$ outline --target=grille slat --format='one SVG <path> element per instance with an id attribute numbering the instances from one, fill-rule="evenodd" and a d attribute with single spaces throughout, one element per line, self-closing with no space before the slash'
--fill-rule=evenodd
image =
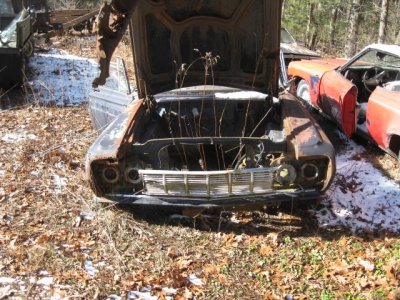
<path id="1" fill-rule="evenodd" d="M 165 196 L 188 197 L 215 197 L 234 196 L 260 194 L 268 192 L 272 190 L 273 182 L 277 168 L 259 168 L 261 169 L 239 170 L 234 170 L 207 172 L 175 171 L 141 170 L 139 171 L 144 183 L 144 194 L 151 196 Z"/>

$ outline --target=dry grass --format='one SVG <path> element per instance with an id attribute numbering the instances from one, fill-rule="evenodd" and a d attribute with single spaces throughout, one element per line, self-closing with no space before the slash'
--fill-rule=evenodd
<path id="1" fill-rule="evenodd" d="M 21 291 L 20 285 L 13 285 L 13 295 L 41 299 L 57 294 L 72 297 L 105 299 L 110 294 L 125 295 L 130 291 L 151 285 L 154 293 L 164 297 L 161 287 L 172 287 L 177 289 L 176 299 L 190 299 L 194 295 L 208 299 L 223 298 L 237 299 L 282 298 L 290 294 L 298 298 L 333 299 L 340 295 L 348 299 L 380 299 L 372 295 L 394 296 L 399 280 L 400 245 L 398 238 L 382 237 L 359 237 L 340 231 L 319 231 L 315 223 L 305 211 L 297 215 L 274 212 L 262 212 L 213 215 L 195 221 L 170 219 L 170 212 L 124 207 L 103 207 L 92 204 L 90 191 L 84 177 L 84 163 L 86 150 L 95 137 L 90 125 L 86 107 L 68 108 L 26 106 L 1 113 L 1 134 L 24 132 L 36 135 L 38 140 L 27 140 L 11 144 L 0 141 L 1 170 L 5 170 L 0 199 L 0 266 L 1 276 L 21 279 L 26 289 Z M 53 277 L 54 283 L 48 290 L 34 283 L 30 278 L 40 279 L 44 270 Z M 67 178 L 67 184 L 58 191 L 53 182 L 54 175 Z M 84 266 L 90 259 L 99 271 L 90 277 Z M 203 281 L 204 286 L 195 286 L 188 279 L 192 273 Z M 361 261 L 366 261 L 373 265 L 373 270 L 366 271 Z M 91 211 L 95 217 L 88 221 L 82 215 Z"/>

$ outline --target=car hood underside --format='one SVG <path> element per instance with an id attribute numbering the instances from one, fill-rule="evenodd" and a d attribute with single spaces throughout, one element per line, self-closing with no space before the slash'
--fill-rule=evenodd
<path id="1" fill-rule="evenodd" d="M 277 96 L 278 88 L 281 0 L 254 1 L 250 0 L 202 0 L 187 0 L 143 1 L 114 0 L 108 10 L 106 4 L 101 8 L 109 14 L 100 13 L 98 21 L 100 61 L 103 73 L 107 73 L 107 62 L 116 46 L 117 38 L 106 30 L 110 25 L 107 18 L 112 14 L 118 16 L 117 20 L 112 26 L 113 32 L 117 34 L 117 27 L 126 28 L 129 17 L 139 96 L 151 95 L 181 87 L 209 84 L 248 89 L 266 93 Z"/>

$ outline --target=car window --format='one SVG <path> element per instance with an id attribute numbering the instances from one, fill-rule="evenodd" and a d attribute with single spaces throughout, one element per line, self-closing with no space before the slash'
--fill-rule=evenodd
<path id="1" fill-rule="evenodd" d="M 13 6 L 12 5 L 11 0 L 0 0 L 0 14 L 14 14 Z"/>
<path id="2" fill-rule="evenodd" d="M 372 50 L 370 51 L 369 51 L 363 55 L 357 60 L 352 64 L 349 66 L 363 67 L 367 67 L 378 66 L 383 68 L 388 67 L 394 67 L 399 68 L 400 66 L 400 57 L 399 57 L 389 54 L 383 52 L 378 50 Z"/>
<path id="3" fill-rule="evenodd" d="M 285 28 L 281 28 L 281 41 L 282 43 L 286 43 L 291 44 L 296 43 L 295 39 L 292 36 Z"/>

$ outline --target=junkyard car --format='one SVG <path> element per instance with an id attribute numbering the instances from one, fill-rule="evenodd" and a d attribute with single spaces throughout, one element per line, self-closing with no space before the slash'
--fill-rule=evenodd
<path id="1" fill-rule="evenodd" d="M 368 138 L 390 154 L 399 157 L 400 145 L 400 46 L 394 45 L 376 45 L 369 46 L 349 60 L 337 59 L 329 59 L 293 62 L 289 66 L 289 74 L 295 81 L 297 95 L 326 114 L 337 123 L 348 137 L 356 132 Z"/>
<path id="2" fill-rule="evenodd" d="M 282 51 L 284 55 L 286 66 L 293 61 L 304 59 L 313 59 L 321 57 L 317 52 L 311 50 L 297 43 L 297 42 L 291 34 L 286 28 L 281 28 L 281 42 L 280 46 Z"/>
<path id="3" fill-rule="evenodd" d="M 0 88 L 5 88 L 7 89 L 22 83 L 24 73 L 25 59 L 33 55 L 33 45 L 32 41 L 33 31 L 32 26 L 35 19 L 34 14 L 22 7 L 22 1 L 12 0 L 0 0 Z"/>
<path id="4" fill-rule="evenodd" d="M 87 172 L 93 191 L 100 201 L 113 201 L 139 204 L 199 207 L 205 208 L 222 207 L 260 206 L 283 201 L 305 201 L 317 198 L 330 186 L 335 170 L 334 150 L 326 136 L 310 116 L 306 108 L 290 93 L 278 95 L 280 22 L 281 2 L 276 0 L 264 1 L 235 1 L 229 0 L 192 2 L 167 0 L 163 1 L 139 1 L 131 20 L 131 32 L 139 99 L 134 100 L 101 134 L 87 152 Z M 121 94 L 99 88 L 91 108 L 94 119 L 105 120 L 104 115 L 110 113 L 105 105 L 101 110 L 97 105 L 100 98 L 115 103 Z M 105 43 L 108 36 L 102 36 L 98 39 Z M 101 49 L 109 49 L 106 42 Z M 102 65 L 103 70 L 108 70 L 108 66 Z M 96 125 L 101 129 L 101 122 Z"/>

